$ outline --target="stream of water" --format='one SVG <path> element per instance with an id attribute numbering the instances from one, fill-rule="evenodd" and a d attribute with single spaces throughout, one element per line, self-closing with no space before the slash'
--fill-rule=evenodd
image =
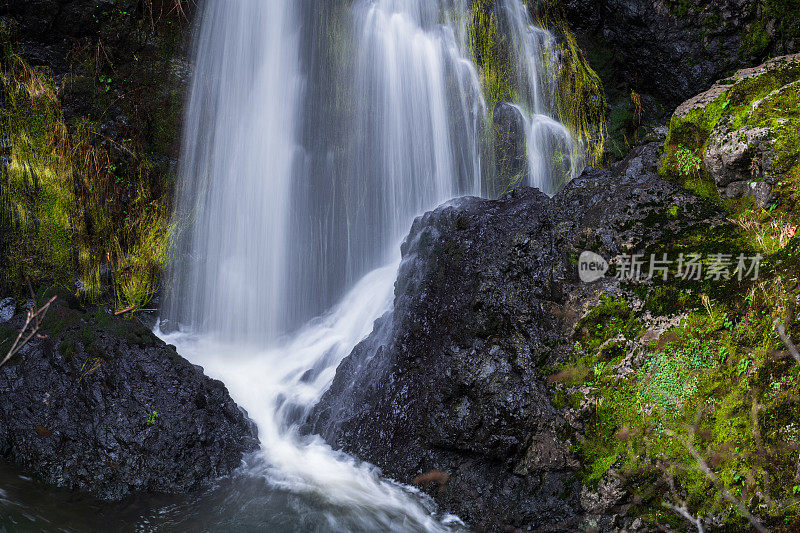
<path id="1" fill-rule="evenodd" d="M 168 300 L 158 333 L 210 376 L 221 379 L 257 424 L 262 447 L 235 475 L 203 493 L 189 496 L 140 499 L 109 507 L 60 492 L 50 499 L 62 512 L 37 514 L 45 497 L 15 472 L 0 470 L 4 488 L 0 500 L 12 513 L 1 527 L 66 523 L 75 531 L 113 525 L 118 530 L 452 531 L 464 528 L 457 518 L 438 513 L 430 500 L 415 489 L 384 479 L 376 468 L 331 449 L 319 437 L 299 435 L 298 425 L 330 385 L 338 364 L 372 329 L 373 321 L 391 309 L 401 241 L 415 217 L 458 195 L 482 195 L 488 170 L 481 158 L 481 129 L 490 113 L 482 97 L 480 75 L 468 49 L 469 0 L 359 0 L 348 2 L 277 0 L 206 1 L 201 8 L 193 77 L 186 118 L 175 221 L 179 229 L 173 269 L 166 288 Z M 555 119 L 552 65 L 557 59 L 552 36 L 534 26 L 521 0 L 499 0 L 496 11 L 501 28 L 514 44 L 513 55 L 518 67 L 518 108 L 526 119 L 530 183 L 551 193 L 577 170 L 576 150 L 569 132 Z"/>

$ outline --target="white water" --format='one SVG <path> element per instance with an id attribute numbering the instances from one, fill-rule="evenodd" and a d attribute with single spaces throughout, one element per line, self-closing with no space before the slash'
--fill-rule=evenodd
<path id="1" fill-rule="evenodd" d="M 554 37 L 549 32 L 534 25 L 527 8 L 520 0 L 498 0 L 498 12 L 501 31 L 508 35 L 514 66 L 514 83 L 518 96 L 517 107 L 524 117 L 526 133 L 526 150 L 529 169 L 528 184 L 550 195 L 555 194 L 565 183 L 579 175 L 584 167 L 584 148 L 575 140 L 570 132 L 558 119 L 557 101 L 559 54 Z"/>
<path id="2" fill-rule="evenodd" d="M 319 497 L 338 511 L 324 511 L 330 530 L 438 531 L 459 527 L 457 519 L 436 516 L 429 500 L 414 490 L 381 478 L 376 468 L 332 450 L 317 437 L 302 437 L 296 427 L 331 384 L 337 366 L 372 329 L 373 321 L 391 309 L 400 243 L 414 217 L 457 195 L 482 193 L 479 127 L 487 114 L 475 66 L 467 58 L 465 27 L 468 0 L 358 0 L 342 15 L 335 3 L 286 0 L 206 1 L 197 48 L 197 57 L 186 124 L 176 221 L 181 228 L 164 324 L 181 331 L 161 335 L 225 385 L 258 425 L 262 447 L 260 457 L 249 465 L 248 474 L 267 479 L 273 488 Z M 533 165 L 554 145 L 553 136 L 528 136 Z M 336 17 L 341 42 L 314 33 L 324 17 Z M 529 131 L 556 126 L 534 114 Z M 333 87 L 333 71 L 346 83 Z"/>
<path id="3" fill-rule="evenodd" d="M 246 407 L 259 430 L 263 456 L 249 467 L 248 475 L 264 477 L 276 488 L 323 497 L 335 509 L 328 512 L 327 521 L 331 530 L 356 528 L 361 531 L 450 531 L 460 528 L 460 521 L 454 517 L 433 518 L 433 505 L 415 490 L 383 479 L 376 468 L 333 450 L 318 437 L 300 436 L 296 425 L 319 399 L 331 382 L 337 365 L 361 339 L 370 333 L 374 319 L 390 309 L 398 264 L 394 263 L 366 275 L 340 303 L 325 316 L 303 328 L 286 344 L 268 349 L 216 341 L 207 337 L 181 333 L 161 335 L 165 340 L 176 345 L 184 356 L 203 366 L 207 375 L 223 380 L 237 403 Z"/>

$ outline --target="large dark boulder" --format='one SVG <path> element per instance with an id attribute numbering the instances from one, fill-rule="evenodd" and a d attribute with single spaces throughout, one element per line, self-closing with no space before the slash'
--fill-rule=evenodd
<path id="1" fill-rule="evenodd" d="M 0 456 L 23 467 L 27 472 L 46 483 L 89 492 L 104 500 L 117 500 L 136 492 L 183 493 L 230 473 L 241 464 L 242 455 L 259 447 L 254 425 L 230 397 L 223 383 L 205 377 L 201 368 L 192 365 L 136 321 L 113 318 L 101 310 L 89 313 L 67 299 L 59 299 L 50 310 L 41 333 L 46 337 L 35 339 L 0 369 Z M 21 327 L 24 318 L 20 315 L 0 326 L 0 352 L 6 353 L 9 338 Z"/>
<path id="2" fill-rule="evenodd" d="M 380 466 L 386 474 L 405 483 L 435 481 L 428 489 L 445 510 L 456 513 L 475 527 L 496 531 L 504 527 L 535 528 L 560 524 L 575 528 L 586 511 L 582 502 L 579 466 L 570 449 L 576 438 L 562 412 L 552 406 L 541 368 L 554 364 L 563 355 L 583 303 L 614 280 L 607 279 L 591 284 L 580 284 L 574 258 L 586 247 L 608 258 L 627 250 L 634 251 L 705 220 L 713 210 L 678 187 L 657 177 L 659 142 L 638 149 L 611 169 L 588 171 L 551 200 L 536 189 L 520 188 L 498 200 L 459 199 L 416 220 L 402 248 L 403 261 L 396 284 L 394 311 L 378 320 L 372 334 L 341 363 L 332 386 L 311 414 L 307 430 L 322 434 L 331 445 Z M 666 214 L 672 205 L 681 205 L 684 215 L 670 218 Z"/>

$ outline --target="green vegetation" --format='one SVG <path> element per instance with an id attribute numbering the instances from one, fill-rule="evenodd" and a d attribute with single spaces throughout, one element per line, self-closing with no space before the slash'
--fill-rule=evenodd
<path id="1" fill-rule="evenodd" d="M 788 40 L 797 39 L 800 35 L 800 27 L 797 23 L 800 18 L 800 0 L 765 0 L 764 7 L 766 15 L 775 19 L 778 27 L 779 39 L 782 45 L 780 48 L 783 48 Z"/>
<path id="2" fill-rule="evenodd" d="M 558 117 L 586 150 L 588 164 L 600 165 L 604 158 L 606 135 L 606 100 L 602 82 L 585 57 L 569 28 L 560 3 L 552 2 L 545 6 L 535 2 L 529 2 L 529 10 L 537 24 L 557 35 L 558 75 L 558 94 L 556 100 Z M 491 114 L 498 102 L 515 102 L 524 89 L 516 86 L 513 74 L 513 61 L 509 40 L 501 31 L 495 14 L 491 8 L 494 0 L 476 0 L 472 5 L 469 23 L 469 42 L 473 58 L 480 69 L 480 74 L 488 109 Z M 521 176 L 507 169 L 514 167 L 512 162 L 498 160 L 501 185 L 495 187 L 499 193 L 513 189 L 521 180 Z M 488 124 L 484 133 L 495 147 L 495 153 L 504 154 L 510 153 L 503 145 L 508 143 L 507 132 L 496 132 Z M 495 159 L 490 153 L 489 160 Z"/>
<path id="3" fill-rule="evenodd" d="M 776 333 L 776 324 L 786 324 L 789 338 L 800 339 L 800 323 L 795 319 L 800 288 L 800 240 L 792 238 L 758 238 L 753 229 L 727 225 L 716 234 L 698 231 L 676 236 L 664 250 L 709 253 L 707 246 L 746 251 L 748 245 L 765 256 L 760 279 L 739 281 L 722 289 L 704 280 L 688 284 L 673 282 L 631 288 L 630 298 L 644 298 L 644 306 L 633 306 L 626 297 L 606 295 L 577 323 L 571 361 L 555 369 L 549 381 L 556 384 L 553 404 L 579 409 L 582 402 L 588 406 L 585 439 L 576 439 L 574 451 L 582 458 L 584 481 L 595 484 L 612 469 L 635 498 L 630 512 L 654 524 L 682 526 L 682 519 L 664 504 L 683 506 L 714 530 L 741 530 L 750 512 L 774 531 L 793 531 L 800 523 L 800 509 L 797 504 L 797 448 L 800 444 L 800 410 L 800 368 Z M 650 331 L 657 326 L 650 315 L 680 315 L 679 323 L 654 335 Z"/>
<path id="4" fill-rule="evenodd" d="M 773 318 L 784 318 L 771 281 L 752 289 L 746 310 L 740 316 L 730 316 L 723 306 L 709 304 L 708 310 L 688 313 L 678 326 L 666 332 L 634 366 L 634 371 L 621 374 L 617 371 L 625 351 L 606 363 L 597 363 L 599 355 L 576 346 L 575 359 L 555 376 L 555 381 L 571 386 L 578 384 L 589 385 L 596 402 L 584 440 L 575 448 L 585 463 L 584 476 L 588 482 L 598 481 L 612 467 L 623 479 L 638 501 L 633 512 L 658 524 L 675 523 L 676 515 L 661 505 L 682 493 L 692 513 L 710 521 L 717 514 L 727 527 L 736 527 L 745 518 L 721 495 L 723 487 L 775 524 L 797 523 L 800 513 L 793 504 L 797 456 L 784 446 L 798 441 L 800 437 L 795 428 L 800 422 L 800 413 L 787 405 L 797 400 L 800 389 L 800 366 L 786 356 L 773 328 Z M 699 450 L 723 485 L 718 486 L 703 473 L 690 449 Z M 608 328 L 619 330 L 620 315 L 601 312 L 592 316 L 605 317 Z M 570 389 L 562 389 L 555 399 L 564 404 Z"/>
<path id="5" fill-rule="evenodd" d="M 776 62 L 763 73 L 730 83 L 713 101 L 693 109 L 681 116 L 673 115 L 665 147 L 665 154 L 660 171 L 662 175 L 680 182 L 683 186 L 701 196 L 717 202 L 734 216 L 754 208 L 754 204 L 746 199 L 720 200 L 717 190 L 702 161 L 712 132 L 717 126 L 729 131 L 737 131 L 746 128 L 769 128 L 774 134 L 775 141 L 771 150 L 774 154 L 773 176 L 775 183 L 774 191 L 778 199 L 776 215 L 784 214 L 796 222 L 800 217 L 799 201 L 800 179 L 800 62 Z M 760 161 L 755 158 L 752 164 L 754 175 L 760 170 Z"/>
<path id="6" fill-rule="evenodd" d="M 592 309 L 586 316 L 581 319 L 576 327 L 576 339 L 586 351 L 595 352 L 603 343 L 620 335 L 629 340 L 633 340 L 641 329 L 641 323 L 636 317 L 625 298 L 608 296 L 604 295 L 597 306 Z"/>
<path id="7" fill-rule="evenodd" d="M 680 146 L 675 154 L 678 172 L 684 177 L 689 178 L 699 175 L 703 167 L 703 160 L 690 150 L 684 147 Z"/>
<path id="8" fill-rule="evenodd" d="M 800 444 L 800 367 L 778 335 L 775 324 L 786 324 L 789 339 L 800 339 L 800 324 L 796 319 L 800 286 L 800 242 L 797 238 L 800 128 L 798 122 L 800 64 L 779 64 L 759 76 L 730 83 L 712 102 L 672 118 L 661 173 L 727 210 L 728 220 L 688 230 L 646 251 L 659 255 L 734 253 L 764 256 L 759 280 L 678 280 L 627 287 L 628 296 L 606 296 L 577 323 L 572 360 L 556 369 L 550 380 L 556 384 L 553 403 L 579 409 L 575 396 L 581 390 L 583 405 L 590 405 L 584 440 L 575 439 L 575 452 L 583 459 L 585 482 L 596 483 L 612 470 L 634 495 L 634 505 L 629 512 L 655 524 L 683 527 L 686 521 L 666 505 L 684 507 L 713 530 L 743 530 L 752 514 L 773 531 L 795 531 L 800 525 L 796 451 Z M 734 132 L 745 127 L 768 127 L 774 132 L 775 204 L 763 210 L 749 201 L 721 200 L 702 160 L 712 131 L 719 126 Z M 660 331 L 653 317 L 678 316 L 672 327 Z M 671 206 L 665 208 L 664 218 L 680 216 Z M 643 301 L 641 307 L 626 303 L 635 299 Z"/>
<path id="9" fill-rule="evenodd" d="M 162 48 L 155 44 L 177 40 L 177 23 L 163 12 L 166 5 L 156 8 L 149 4 L 143 15 L 130 14 L 112 6 L 104 15 L 100 40 L 106 33 L 119 38 L 115 28 L 136 24 L 140 29 L 132 34 L 151 45 L 150 49 L 138 47 L 131 66 L 120 67 L 114 63 L 114 50 L 103 47 L 99 39 L 95 48 L 80 42 L 70 54 L 71 72 L 57 84 L 48 70 L 30 67 L 12 48 L 13 37 L 3 32 L 0 59 L 0 90 L 5 104 L 0 109 L 0 121 L 11 145 L 11 161 L 0 181 L 0 252 L 5 251 L 8 288 L 18 297 L 25 296 L 27 276 L 34 286 L 57 285 L 90 302 L 114 300 L 119 308 L 139 308 L 149 303 L 167 260 L 167 242 L 174 231 L 170 225 L 172 174 L 165 156 L 176 152 L 182 97 L 180 89 L 167 89 L 174 46 Z M 109 138 L 104 132 L 111 113 L 133 117 L 123 132 Z M 90 103 L 77 117 L 64 103 L 77 100 Z M 135 99 L 126 98 L 121 88 L 138 95 Z M 120 48 L 130 47 L 130 43 L 118 42 Z"/>
<path id="10" fill-rule="evenodd" d="M 560 2 L 555 2 L 546 9 L 531 11 L 538 14 L 538 24 L 558 36 L 559 75 L 557 99 L 560 119 L 569 129 L 575 138 L 584 145 L 587 151 L 587 161 L 590 165 L 599 166 L 604 160 L 606 145 L 606 119 L 607 105 L 604 87 L 600 77 L 591 66 L 569 28 Z M 637 109 L 641 122 L 641 102 L 639 98 Z M 636 103 L 638 96 L 633 92 L 632 101 Z"/>
<path id="11" fill-rule="evenodd" d="M 490 112 L 499 101 L 514 101 L 517 94 L 512 82 L 512 62 L 508 38 L 500 33 L 498 26 L 498 22 L 494 13 L 488 9 L 493 0 L 475 0 L 472 7 L 470 25 L 470 46 L 474 60 L 481 68 L 481 79 L 488 108 Z"/>

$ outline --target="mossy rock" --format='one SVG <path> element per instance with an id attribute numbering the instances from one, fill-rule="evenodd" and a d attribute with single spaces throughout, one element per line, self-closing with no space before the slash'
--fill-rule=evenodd
<path id="1" fill-rule="evenodd" d="M 626 298 L 602 295 L 598 304 L 587 313 L 576 325 L 574 339 L 580 343 L 586 351 L 593 354 L 607 341 L 620 335 L 627 339 L 634 339 L 642 329 L 641 322 L 636 318 Z"/>
<path id="2" fill-rule="evenodd" d="M 709 90 L 689 100 L 680 106 L 671 120 L 660 171 L 662 175 L 680 182 L 687 188 L 724 206 L 731 212 L 739 213 L 756 206 L 764 209 L 772 204 L 784 209 L 796 220 L 800 215 L 797 209 L 800 167 L 800 54 L 773 59 L 758 67 L 741 70 L 730 78 L 720 81 Z"/>

